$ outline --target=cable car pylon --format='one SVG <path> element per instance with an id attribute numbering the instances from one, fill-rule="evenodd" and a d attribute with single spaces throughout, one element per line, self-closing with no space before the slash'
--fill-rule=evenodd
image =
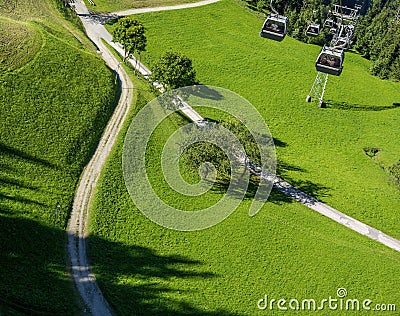
<path id="1" fill-rule="evenodd" d="M 357 23 L 360 6 L 356 5 L 354 9 L 339 5 L 334 5 L 333 10 L 329 10 L 329 15 L 324 23 L 324 27 L 329 27 L 332 32 L 334 29 L 334 35 L 329 46 L 324 46 L 318 56 L 316 63 L 317 74 L 311 89 L 306 98 L 306 102 L 310 102 L 315 99 L 319 101 L 318 106 L 322 108 L 326 107 L 323 99 L 328 79 L 328 74 L 340 76 L 343 68 L 342 63 L 344 59 L 344 50 L 350 46 L 352 37 Z"/>
<path id="2" fill-rule="evenodd" d="M 315 99 L 315 100 L 319 100 L 318 106 L 321 108 L 325 108 L 326 106 L 323 100 L 324 95 L 328 79 L 328 75 L 327 73 L 317 72 L 317 74 L 311 89 L 309 93 L 306 98 L 306 102 L 310 102 Z"/>

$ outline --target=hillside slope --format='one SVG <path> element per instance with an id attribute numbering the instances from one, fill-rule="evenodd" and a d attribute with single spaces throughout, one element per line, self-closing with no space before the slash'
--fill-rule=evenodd
<path id="1" fill-rule="evenodd" d="M 65 230 L 76 184 L 83 167 L 93 151 L 105 125 L 113 110 L 118 93 L 113 74 L 97 55 L 95 48 L 85 36 L 77 18 L 66 8 L 61 0 L 34 1 L 30 0 L 20 0 L 16 2 L 0 2 L 0 114 L 2 121 L 0 128 L 0 272 L 0 314 L 73 314 L 78 312 L 76 295 L 66 267 L 67 259 L 65 250 L 66 238 Z"/>
<path id="2" fill-rule="evenodd" d="M 257 302 L 268 294 L 268 299 L 299 299 L 312 298 L 319 302 L 329 297 L 337 298 L 337 290 L 345 288 L 349 298 L 369 299 L 376 303 L 399 304 L 399 254 L 273 191 L 268 201 L 255 217 L 247 216 L 252 199 L 245 199 L 238 209 L 222 223 L 206 230 L 195 232 L 173 231 L 154 224 L 138 210 L 128 195 L 122 174 L 121 159 L 124 137 L 120 134 L 119 142 L 104 169 L 93 204 L 90 231 L 89 250 L 97 280 L 109 303 L 120 315 L 281 315 L 279 310 L 258 310 Z M 338 78 L 330 77 L 326 95 L 327 109 L 304 101 L 316 74 L 314 62 L 320 48 L 288 38 L 279 43 L 259 38 L 262 22 L 232 1 L 222 2 L 190 10 L 157 12 L 136 16 L 147 28 L 148 50 L 142 57 L 149 67 L 167 50 L 180 51 L 192 59 L 201 83 L 229 88 L 251 101 L 264 117 L 276 142 L 279 163 L 278 172 L 285 180 L 338 209 L 399 238 L 399 192 L 386 173 L 376 162 L 389 165 L 398 160 L 400 152 L 398 121 L 400 117 L 400 84 L 374 78 L 368 72 L 369 62 L 356 54 L 346 53 L 343 75 Z M 148 144 L 146 171 L 153 189 L 168 204 L 184 210 L 204 209 L 224 195 L 217 190 L 197 197 L 182 197 L 169 187 L 161 171 L 161 153 L 168 138 L 186 122 L 176 117 L 159 125 Z M 136 84 L 139 106 L 143 106 L 152 99 Z M 200 107 L 198 112 L 212 120 L 221 119 L 222 115 Z M 364 151 L 368 146 L 381 149 L 372 160 Z M 309 309 L 287 314 L 311 315 Z M 339 310 L 339 315 L 353 315 L 353 310 Z M 316 314 L 336 314 L 325 307 L 325 311 Z M 367 315 L 368 311 L 359 311 L 356 315 Z"/>

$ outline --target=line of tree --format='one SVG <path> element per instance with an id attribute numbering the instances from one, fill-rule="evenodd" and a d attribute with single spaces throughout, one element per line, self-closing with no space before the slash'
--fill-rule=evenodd
<path id="1" fill-rule="evenodd" d="M 321 45 L 330 41 L 331 36 L 326 29 L 322 29 L 320 35 L 316 37 L 309 37 L 305 35 L 306 29 L 311 20 L 313 10 L 315 10 L 313 18 L 313 22 L 322 24 L 326 18 L 329 10 L 334 3 L 353 8 L 356 3 L 362 5 L 362 14 L 359 19 L 353 39 L 353 47 L 366 58 L 371 60 L 371 73 L 383 79 L 389 79 L 400 80 L 400 0 L 373 0 L 371 8 L 369 0 L 275 0 L 273 4 L 276 10 L 281 14 L 289 18 L 288 34 L 293 37 L 304 42 Z M 271 11 L 269 1 L 263 0 L 245 0 L 248 6 L 252 9 L 266 14 Z"/>
<path id="2" fill-rule="evenodd" d="M 177 52 L 168 51 L 161 56 L 153 65 L 152 70 L 152 75 L 151 80 L 157 82 L 162 85 L 165 91 L 196 84 L 196 72 L 193 66 L 191 59 L 181 53 Z M 146 50 L 147 40 L 145 33 L 145 27 L 141 22 L 131 17 L 126 17 L 110 24 L 116 24 L 112 33 L 114 42 L 119 42 L 125 50 L 124 62 L 129 58 L 133 57 L 136 52 L 139 56 Z"/>
<path id="3" fill-rule="evenodd" d="M 400 8 L 400 0 L 389 0 L 386 2 L 375 2 L 372 7 L 365 16 L 360 18 L 355 33 L 355 49 L 365 57 L 372 61 L 371 69 L 371 73 L 383 79 L 389 79 L 400 80 L 400 16 L 398 16 Z"/>

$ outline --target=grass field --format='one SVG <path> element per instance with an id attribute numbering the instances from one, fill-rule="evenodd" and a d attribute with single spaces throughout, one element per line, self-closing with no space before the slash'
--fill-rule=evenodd
<path id="1" fill-rule="evenodd" d="M 112 72 L 107 68 L 81 30 L 77 18 L 65 11 L 62 16 L 57 9 L 57 5 L 64 10 L 62 2 L 20 0 L 11 8 L 0 7 L 1 42 L 0 49 L 0 114 L 2 121 L 0 128 L 0 250 L 0 314 L 9 315 L 19 314 L 68 315 L 79 313 L 78 299 L 67 269 L 66 238 L 65 229 L 72 203 L 75 187 L 83 167 L 93 151 L 105 125 L 113 110 L 117 93 Z M 61 206 L 55 213 L 57 202 Z"/>
<path id="2" fill-rule="evenodd" d="M 181 51 L 193 59 L 201 83 L 224 87 L 238 93 L 250 101 L 260 112 L 267 122 L 273 137 L 279 141 L 278 158 L 281 162 L 279 172 L 284 178 L 338 209 L 394 236 L 400 238 L 400 228 L 396 220 L 400 214 L 399 192 L 376 161 L 386 166 L 397 162 L 400 157 L 400 144 L 397 140 L 400 136 L 398 125 L 400 117 L 400 83 L 382 81 L 368 74 L 369 62 L 352 53 L 346 53 L 343 75 L 339 78 L 330 76 L 326 93 L 327 109 L 320 109 L 314 105 L 304 102 L 316 74 L 314 63 L 320 47 L 300 43 L 290 38 L 281 43 L 263 40 L 258 34 L 261 22 L 234 3 L 224 1 L 219 3 L 194 10 L 186 10 L 184 15 L 177 11 L 153 13 L 137 16 L 147 27 L 148 47 L 143 59 L 148 66 L 165 51 L 171 49 Z M 363 150 L 366 146 L 382 149 L 374 159 L 370 159 Z"/>
<path id="3" fill-rule="evenodd" d="M 98 0 L 94 1 L 95 6 L 91 5 L 88 0 L 84 0 L 89 10 L 100 12 L 112 12 L 138 8 L 153 7 L 175 5 L 187 3 L 197 2 L 199 0 L 138 0 L 134 1 L 130 0 Z"/>
<path id="4" fill-rule="evenodd" d="M 122 133 L 102 174 L 93 206 L 90 228 L 90 254 L 95 274 L 106 297 L 119 315 L 263 315 L 295 314 L 291 311 L 257 310 L 257 301 L 267 295 L 271 299 L 314 299 L 318 302 L 329 297 L 336 298 L 336 289 L 346 287 L 350 299 L 370 299 L 374 309 L 376 303 L 400 304 L 399 254 L 320 215 L 274 191 L 260 212 L 251 219 L 247 214 L 252 199 L 245 199 L 233 215 L 217 226 L 199 232 L 177 232 L 163 228 L 149 221 L 136 208 L 127 193 L 122 176 L 121 157 L 124 137 Z M 193 59 L 201 82 L 230 89 L 249 99 L 264 116 L 276 141 L 280 164 L 278 173 L 292 183 L 333 206 L 397 237 L 400 233 L 397 223 L 400 208 L 398 190 L 377 162 L 388 165 L 399 159 L 398 124 L 400 113 L 397 104 L 400 97 L 399 83 L 381 81 L 368 75 L 368 62 L 353 54 L 346 54 L 345 69 L 341 78 L 330 78 L 327 95 L 328 109 L 321 109 L 304 101 L 315 75 L 313 63 L 319 47 L 305 45 L 288 38 L 281 44 L 260 39 L 258 33 L 261 22 L 232 2 L 224 2 L 182 12 L 164 12 L 138 16 L 147 26 L 149 45 L 145 59 L 148 65 L 168 49 L 180 50 Z M 163 123 L 154 133 L 148 151 L 148 173 L 156 191 L 161 192 L 164 200 L 183 209 L 198 209 L 221 197 L 221 193 L 214 191 L 204 198 L 178 199 L 159 174 L 159 156 L 166 139 L 185 122 L 178 115 Z M 136 111 L 153 98 L 144 84 L 133 78 L 136 89 Z M 374 159 L 369 158 L 362 150 L 367 146 L 383 149 Z M 354 311 L 332 311 L 327 309 L 315 314 L 352 315 Z M 212 112 L 199 109 L 206 117 L 217 119 Z M 309 311 L 298 311 L 296 314 L 310 315 Z M 360 311 L 359 316 L 372 313 Z"/>

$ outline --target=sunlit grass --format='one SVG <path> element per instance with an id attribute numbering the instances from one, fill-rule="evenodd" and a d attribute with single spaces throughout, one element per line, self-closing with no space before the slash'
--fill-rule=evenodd
<path id="1" fill-rule="evenodd" d="M 122 175 L 121 159 L 124 136 L 123 132 L 101 176 L 92 210 L 90 252 L 95 274 L 106 297 L 118 314 L 165 315 L 279 315 L 278 311 L 258 311 L 256 302 L 267 294 L 270 299 L 313 298 L 317 301 L 334 297 L 339 286 L 347 289 L 349 298 L 370 299 L 374 302 L 400 303 L 398 267 L 400 260 L 399 254 L 324 217 L 274 191 L 269 200 L 255 217 L 247 216 L 251 200 L 245 200 L 231 216 L 217 226 L 199 232 L 179 232 L 160 227 L 142 215 L 128 195 Z M 289 38 L 280 44 L 258 38 L 261 22 L 229 1 L 193 10 L 158 13 L 139 16 L 148 29 L 149 46 L 145 60 L 149 65 L 167 49 L 181 50 L 194 61 L 201 82 L 228 88 L 250 100 L 264 116 L 276 141 L 280 166 L 280 175 L 302 189 L 338 208 L 396 236 L 400 234 L 397 220 L 399 208 L 398 193 L 383 170 L 363 152 L 363 148 L 369 144 L 382 147 L 382 157 L 387 152 L 395 153 L 386 163 L 399 158 L 399 145 L 396 140 L 399 111 L 393 105 L 400 95 L 399 84 L 381 81 L 368 75 L 366 61 L 355 55 L 347 54 L 343 77 L 330 79 L 327 95 L 328 109 L 321 109 L 304 101 L 315 75 L 313 63 L 319 47 L 304 45 Z M 160 177 L 159 154 L 167 136 L 184 122 L 176 117 L 164 123 L 154 134 L 148 149 L 148 171 L 155 191 L 164 192 L 160 197 L 174 205 L 187 210 L 208 205 L 208 200 L 179 199 L 168 190 Z M 136 106 L 131 116 L 154 97 L 143 83 L 132 76 L 136 89 Z M 200 109 L 205 117 L 217 119 L 214 112 Z M 214 199 L 222 197 L 221 193 L 213 191 Z M 355 312 L 339 311 L 340 315 L 351 315 Z M 389 108 L 381 111 L 372 111 L 378 106 Z M 310 311 L 298 312 L 302 315 L 309 315 Z"/>
<path id="2" fill-rule="evenodd" d="M 92 2 L 96 3 L 94 7 L 88 0 L 84 0 L 87 6 L 91 10 L 101 12 L 112 12 L 130 9 L 150 7 L 166 6 L 182 4 L 187 3 L 197 2 L 199 0 L 140 0 L 136 1 L 126 0 L 97 0 Z"/>

